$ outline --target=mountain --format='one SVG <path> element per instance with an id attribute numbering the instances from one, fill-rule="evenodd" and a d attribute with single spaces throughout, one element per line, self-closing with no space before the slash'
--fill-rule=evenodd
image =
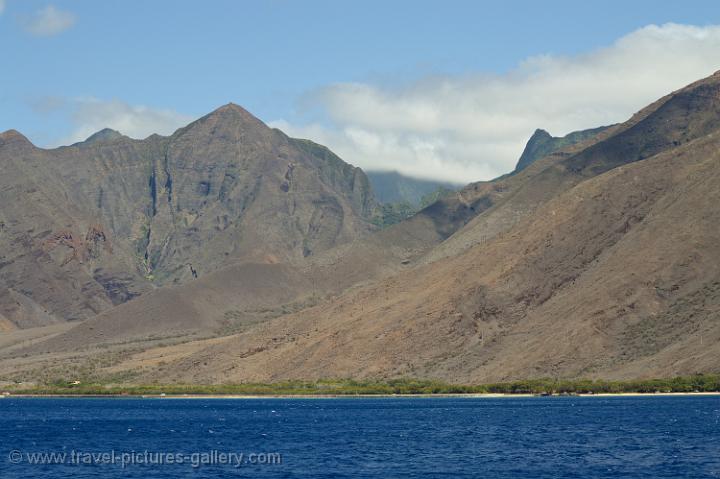
<path id="1" fill-rule="evenodd" d="M 720 267 L 715 259 L 720 255 L 717 202 L 720 198 L 720 73 L 665 97 L 572 155 L 548 158 L 513 194 L 555 184 L 555 195 L 499 233 L 447 258 L 421 264 L 380 281 L 347 292 L 330 302 L 259 325 L 251 330 L 212 344 L 196 344 L 189 354 L 171 364 L 163 374 L 180 381 L 268 381 L 292 378 L 355 377 L 429 377 L 462 382 L 481 382 L 538 377 L 579 377 L 632 378 L 720 371 Z M 513 198 L 498 198 L 498 203 L 479 215 L 491 216 L 502 210 L 496 206 Z M 150 379 L 158 376 L 149 370 L 142 377 Z M 194 363 L 203 363 L 203 369 L 191 368 Z"/>
<path id="2" fill-rule="evenodd" d="M 514 170 L 515 173 L 521 171 L 537 160 L 556 152 L 561 149 L 581 143 L 596 136 L 603 131 L 610 127 L 607 126 L 572 132 L 563 137 L 553 137 L 547 131 L 540 129 L 536 130 L 529 140 Z"/>
<path id="3" fill-rule="evenodd" d="M 719 214 L 720 189 L 720 72 L 654 102 L 621 124 L 599 130 L 538 157 L 521 170 L 492 181 L 473 183 L 438 200 L 408 219 L 377 232 L 366 226 L 374 204 L 371 196 L 354 194 L 363 188 L 336 189 L 339 199 L 350 204 L 359 228 L 349 240 L 340 239 L 305 256 L 302 251 L 276 252 L 273 261 L 249 254 L 247 261 L 231 261 L 191 281 L 172 281 L 142 295 L 77 323 L 60 323 L 5 333 L 0 340 L 0 378 L 49 381 L 80 373 L 86 378 L 128 382 L 239 382 L 295 379 L 416 377 L 468 383 L 549 377 L 629 379 L 720 371 L 720 245 Z M 287 140 L 289 145 L 317 160 L 316 169 L 344 170 L 327 149 L 309 142 Z M 6 304 L 22 304 L 25 314 L 13 313 L 19 319 L 42 318 L 44 303 L 14 287 Z M 13 131 L 2 135 L 0 147 L 11 158 L 28 147 L 27 141 Z M 82 249 L 107 254 L 101 236 Z M 31 185 L 0 184 L 0 191 L 28 192 Z M 18 163 L 28 172 L 45 171 L 27 160 Z M 121 138 L 98 143 L 106 148 L 129 141 Z M 34 214 L 37 219 L 62 214 L 54 210 Z M 37 265 L 55 269 L 55 262 L 44 260 Z M 37 281 L 47 280 L 45 274 L 35 273 Z"/>
<path id="4" fill-rule="evenodd" d="M 366 172 L 376 198 L 381 203 L 405 203 L 413 207 L 421 206 L 424 198 L 440 190 L 455 190 L 463 186 L 455 183 L 419 179 L 406 176 L 394 171 L 374 171 L 370 170 Z"/>
<path id="5" fill-rule="evenodd" d="M 713 136 L 591 179 L 558 196 L 503 236 L 450 259 L 412 269 L 305 312 L 271 321 L 243 334 L 200 347 L 168 368 L 174 379 L 181 381 L 266 381 L 293 378 L 352 377 L 428 377 L 460 382 L 484 382 L 541 377 L 579 377 L 634 378 L 718 371 L 719 335 L 720 268 L 714 260 L 720 252 L 718 240 L 717 182 L 720 178 L 719 138 Z M 194 363 L 206 364 L 202 370 L 190 367 Z"/>
<path id="6" fill-rule="evenodd" d="M 0 191 L 3 206 L 0 217 L 0 322 L 15 327 L 37 326 L 61 321 L 86 319 L 161 286 L 185 283 L 233 263 L 251 262 L 270 263 L 299 261 L 340 244 L 369 234 L 374 228 L 369 221 L 376 205 L 368 179 L 361 170 L 345 163 L 327 149 L 288 137 L 270 128 L 237 105 L 229 104 L 181 129 L 168 138 L 156 135 L 137 141 L 106 129 L 73 146 L 49 150 L 37 148 L 18 132 L 10 131 L 0 135 L 0 163 L 3 169 Z"/>

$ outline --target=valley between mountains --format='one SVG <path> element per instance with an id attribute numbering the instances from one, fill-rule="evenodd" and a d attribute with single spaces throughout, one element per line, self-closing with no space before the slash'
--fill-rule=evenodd
<path id="1" fill-rule="evenodd" d="M 634 379 L 720 372 L 720 72 L 655 101 L 625 122 L 556 138 L 541 129 L 532 136 L 515 170 L 499 178 L 445 191 L 416 214 L 393 224 L 382 220 L 383 208 L 369 176 L 320 145 L 273 130 L 236 104 L 226 105 L 170 135 L 135 140 L 106 129 L 78 144 L 51 150 L 37 148 L 17 131 L 0 134 L 0 382 L 42 383 L 73 380 L 136 384 L 272 382 L 286 380 L 424 378 L 456 383 L 482 383 L 534 378 Z"/>

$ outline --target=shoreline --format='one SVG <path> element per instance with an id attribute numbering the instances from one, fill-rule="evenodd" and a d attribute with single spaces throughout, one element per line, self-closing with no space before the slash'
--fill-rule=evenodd
<path id="1" fill-rule="evenodd" d="M 720 396 L 720 391 L 716 392 L 671 392 L 645 393 L 641 392 L 581 394 L 556 394 L 550 395 L 521 393 L 515 394 L 492 393 L 424 394 L 288 394 L 260 394 L 254 395 L 230 394 L 226 395 L 218 394 L 71 394 L 6 394 L 0 395 L 0 399 L 7 398 L 25 398 L 70 399 L 74 398 L 85 399 L 232 399 L 239 400 L 262 399 L 366 399 L 377 398 L 382 399 L 397 398 L 401 399 L 414 398 L 424 399 L 433 398 L 497 399 L 504 398 L 561 398 L 612 397 L 655 397 Z"/>
<path id="2" fill-rule="evenodd" d="M 299 399 L 344 398 L 477 398 L 534 397 L 602 397 L 720 395 L 720 375 L 706 375 L 698 374 L 693 376 L 629 381 L 614 381 L 583 379 L 566 380 L 540 379 L 523 380 L 512 382 L 467 385 L 446 383 L 435 380 L 404 378 L 383 381 L 373 380 L 334 379 L 310 381 L 299 380 L 268 383 L 202 384 L 131 384 L 104 382 L 82 382 L 76 379 L 67 379 L 48 384 L 0 382 L 0 397 L 74 397 L 139 398 L 238 399 L 270 398 Z"/>

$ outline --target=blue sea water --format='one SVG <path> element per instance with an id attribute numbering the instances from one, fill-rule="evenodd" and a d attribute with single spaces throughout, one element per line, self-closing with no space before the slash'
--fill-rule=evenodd
<path id="1" fill-rule="evenodd" d="M 698 397 L 478 398 L 276 399 L 0 399 L 0 479 L 21 478 L 100 477 L 173 478 L 190 477 L 331 478 L 720 478 L 720 396 Z"/>

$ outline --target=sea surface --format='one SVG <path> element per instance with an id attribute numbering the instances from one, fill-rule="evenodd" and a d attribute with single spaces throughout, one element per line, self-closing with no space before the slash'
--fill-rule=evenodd
<path id="1" fill-rule="evenodd" d="M 152 478 L 252 477 L 267 478 L 707 478 L 720 477 L 720 396 L 684 397 L 442 398 L 254 399 L 0 399 L 0 478 L 121 477 Z"/>

